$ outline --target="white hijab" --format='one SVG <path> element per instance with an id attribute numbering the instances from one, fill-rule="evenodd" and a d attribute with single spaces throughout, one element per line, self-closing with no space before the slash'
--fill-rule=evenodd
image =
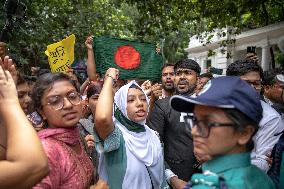
<path id="1" fill-rule="evenodd" d="M 133 155 L 139 160 L 146 165 L 149 172 L 151 176 L 154 186 L 160 186 L 163 179 L 164 164 L 161 144 L 156 132 L 148 127 L 146 124 L 146 119 L 138 123 L 145 128 L 145 132 L 141 132 L 137 133 L 129 130 L 124 126 L 113 116 L 113 121 L 116 127 L 117 127 L 121 130 L 126 146 Z M 141 88 L 135 81 L 132 81 L 126 85 L 125 85 L 118 90 L 115 94 L 114 101 L 117 106 L 113 108 L 118 108 L 127 119 L 129 119 L 127 115 L 127 97 L 128 91 L 131 85 L 135 85 Z M 149 105 L 149 99 L 143 90 L 141 89 L 146 96 L 148 105 Z M 149 107 L 148 110 L 149 112 Z"/>
<path id="2" fill-rule="evenodd" d="M 125 127 L 113 116 L 113 120 L 116 127 L 117 125 L 122 132 L 126 143 L 126 144 L 132 153 L 140 160 L 145 163 L 146 166 L 150 166 L 156 164 L 162 152 L 161 144 L 156 132 L 149 128 L 146 124 L 146 119 L 138 123 L 145 127 L 145 132 L 137 133 L 130 131 Z M 134 84 L 140 88 L 140 86 L 134 81 L 132 81 L 120 88 L 115 94 L 114 101 L 117 107 L 127 119 L 129 119 L 127 115 L 127 96 L 130 86 Z M 141 88 L 146 97 L 149 106 L 149 99 L 145 93 Z M 148 110 L 149 112 L 149 107 Z"/>

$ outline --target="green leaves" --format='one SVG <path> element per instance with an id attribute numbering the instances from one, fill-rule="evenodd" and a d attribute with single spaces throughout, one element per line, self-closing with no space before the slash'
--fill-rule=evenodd
<path id="1" fill-rule="evenodd" d="M 183 49 L 188 45 L 189 38 L 194 35 L 197 35 L 205 45 L 213 38 L 211 32 L 218 28 L 227 28 L 227 25 L 238 29 L 231 32 L 236 35 L 244 28 L 254 28 L 277 22 L 284 20 L 284 0 L 261 0 L 257 1 L 249 0 L 218 0 L 214 1 L 210 0 L 149 0 L 145 1 L 127 0 L 48 0 L 24 0 L 20 2 L 26 5 L 27 10 L 18 23 L 18 27 L 11 32 L 13 36 L 9 43 L 11 53 L 17 55 L 23 64 L 29 63 L 30 65 L 47 64 L 47 59 L 44 53 L 47 45 L 62 39 L 70 34 L 74 33 L 76 36 L 75 57 L 83 60 L 86 56 L 84 42 L 87 36 L 92 34 L 96 36 L 107 35 L 121 38 L 136 39 L 157 44 L 164 47 L 164 56 L 169 62 L 174 63 L 179 59 L 185 57 L 186 54 Z M 5 19 L 0 19 L 0 28 L 3 28 Z M 5 18 L 2 6 L 0 12 L 0 17 Z M 226 33 L 219 32 L 220 37 L 226 37 Z M 226 41 L 220 45 L 226 46 Z M 2 0 L 0 4 L 4 4 L 5 0 Z"/>

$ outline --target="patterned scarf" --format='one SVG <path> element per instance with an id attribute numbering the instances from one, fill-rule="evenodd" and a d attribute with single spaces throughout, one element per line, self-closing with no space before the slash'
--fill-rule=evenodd
<path id="1" fill-rule="evenodd" d="M 48 138 L 52 138 L 63 142 L 68 145 L 72 145 L 72 146 L 76 145 L 80 143 L 80 136 L 78 127 L 74 127 L 70 128 L 50 128 L 44 129 L 38 132 L 38 135 L 40 139 Z"/>

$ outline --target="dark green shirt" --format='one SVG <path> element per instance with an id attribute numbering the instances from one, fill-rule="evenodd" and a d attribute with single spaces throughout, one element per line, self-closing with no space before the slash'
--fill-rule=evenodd
<path id="1" fill-rule="evenodd" d="M 275 187 L 273 183 L 269 177 L 265 173 L 255 166 L 251 164 L 250 153 L 238 153 L 236 154 L 226 155 L 214 159 L 207 162 L 202 165 L 203 174 L 194 174 L 191 179 L 192 185 L 191 183 L 193 189 L 223 188 L 225 186 L 224 188 L 233 189 L 274 189 Z"/>
<path id="2" fill-rule="evenodd" d="M 284 188 L 284 152 L 282 152 L 282 158 L 280 170 L 279 183 L 279 188 Z"/>

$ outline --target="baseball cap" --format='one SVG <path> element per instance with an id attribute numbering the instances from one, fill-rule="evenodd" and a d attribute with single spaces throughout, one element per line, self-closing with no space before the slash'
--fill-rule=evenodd
<path id="1" fill-rule="evenodd" d="M 282 84 L 284 84 L 284 75 L 282 74 L 277 74 L 276 76 L 276 80 L 277 80 Z"/>
<path id="2" fill-rule="evenodd" d="M 189 113 L 193 112 L 194 106 L 196 104 L 207 106 L 216 107 L 220 108 L 237 109 L 253 120 L 258 124 L 262 118 L 262 108 L 259 95 L 248 83 L 242 80 L 236 76 L 223 76 L 225 77 L 220 77 L 210 80 L 204 87 L 197 97 L 184 96 L 178 95 L 171 97 L 170 101 L 170 105 L 176 110 L 180 112 L 185 112 Z"/>

